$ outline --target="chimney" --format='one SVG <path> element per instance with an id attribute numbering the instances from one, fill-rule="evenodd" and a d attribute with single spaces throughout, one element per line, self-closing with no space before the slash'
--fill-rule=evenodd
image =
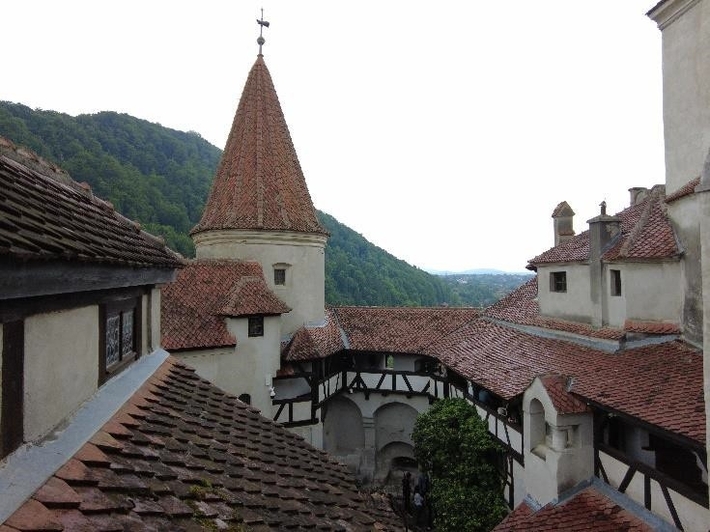
<path id="1" fill-rule="evenodd" d="M 621 219 L 614 216 L 606 215 L 606 202 L 602 200 L 600 215 L 589 220 L 589 257 L 590 279 L 590 294 L 592 305 L 592 326 L 602 326 L 602 295 L 603 290 L 602 267 L 602 256 L 613 244 L 621 233 Z"/>
<path id="2" fill-rule="evenodd" d="M 554 247 L 571 239 L 575 234 L 573 227 L 573 218 L 575 213 L 565 200 L 557 205 L 552 214 L 554 234 Z"/>
<path id="3" fill-rule="evenodd" d="M 634 206 L 638 204 L 643 201 L 647 197 L 650 192 L 648 188 L 642 187 L 634 187 L 629 189 L 630 196 L 630 206 Z"/>

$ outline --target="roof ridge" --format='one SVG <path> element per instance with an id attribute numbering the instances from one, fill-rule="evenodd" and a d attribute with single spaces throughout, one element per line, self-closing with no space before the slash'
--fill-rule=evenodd
<path id="1" fill-rule="evenodd" d="M 653 208 L 654 202 L 658 200 L 658 195 L 653 194 L 643 201 L 647 204 L 644 207 L 641 215 L 636 223 L 629 233 L 621 247 L 619 254 L 622 256 L 626 256 L 631 248 L 636 242 L 648 222 Z"/>

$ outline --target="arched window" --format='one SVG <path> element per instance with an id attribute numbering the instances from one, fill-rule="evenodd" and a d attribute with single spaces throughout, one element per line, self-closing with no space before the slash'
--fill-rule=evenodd
<path id="1" fill-rule="evenodd" d="M 540 457 L 545 458 L 548 446 L 546 441 L 548 428 L 545 419 L 545 412 L 542 404 L 538 399 L 533 399 L 530 403 L 529 411 L 530 423 L 530 432 L 528 440 L 529 450 Z"/>
<path id="2" fill-rule="evenodd" d="M 241 401 L 246 404 L 250 405 L 251 403 L 251 398 L 250 394 L 242 393 L 244 394 L 239 395 L 238 398 Z"/>

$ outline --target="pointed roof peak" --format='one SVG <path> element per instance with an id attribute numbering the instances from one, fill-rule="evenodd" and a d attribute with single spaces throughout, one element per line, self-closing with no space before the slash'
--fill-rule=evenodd
<path id="1" fill-rule="evenodd" d="M 191 234 L 212 230 L 236 229 L 301 232 L 327 234 L 318 220 L 292 140 L 268 69 L 261 53 L 252 66 L 245 84 L 222 157 L 217 169 L 211 191 L 199 224 L 192 230 Z"/>

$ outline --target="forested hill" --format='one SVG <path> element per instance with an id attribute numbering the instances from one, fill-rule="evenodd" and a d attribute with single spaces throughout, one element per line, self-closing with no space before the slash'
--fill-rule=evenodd
<path id="1" fill-rule="evenodd" d="M 177 131 L 123 114 L 104 112 L 76 117 L 52 111 L 34 110 L 24 105 L 0 102 L 0 134 L 19 144 L 27 147 L 66 170 L 76 181 L 89 183 L 97 196 L 112 202 L 117 210 L 129 218 L 140 222 L 148 232 L 164 236 L 169 246 L 186 256 L 194 256 L 194 248 L 188 234 L 190 230 L 199 220 L 221 152 L 197 134 Z"/>
<path id="2" fill-rule="evenodd" d="M 181 132 L 123 114 L 104 112 L 76 117 L 53 111 L 35 110 L 20 104 L 0 102 L 0 135 L 29 148 L 65 169 L 76 181 L 89 183 L 96 195 L 112 202 L 118 211 L 142 224 L 147 231 L 164 236 L 169 246 L 188 257 L 194 256 L 194 248 L 188 232 L 199 220 L 221 152 L 195 132 Z M 478 306 L 484 304 L 484 299 L 471 298 L 468 292 L 462 298 L 456 285 L 407 264 L 374 245 L 327 214 L 318 211 L 319 218 L 331 235 L 326 250 L 326 303 L 333 305 L 437 306 L 444 304 Z"/>

